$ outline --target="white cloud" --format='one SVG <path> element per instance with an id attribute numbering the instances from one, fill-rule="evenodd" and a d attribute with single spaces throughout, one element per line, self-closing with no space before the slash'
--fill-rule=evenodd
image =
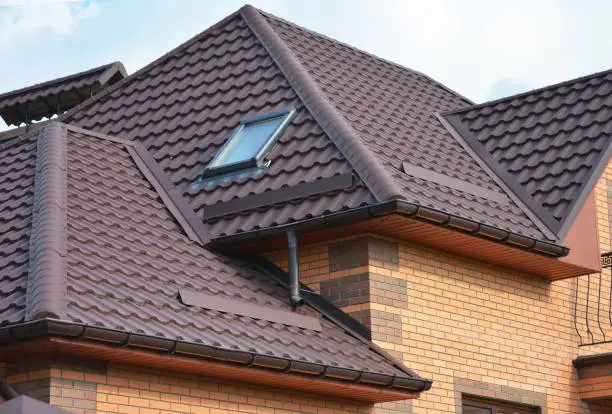
<path id="1" fill-rule="evenodd" d="M 48 30 L 55 34 L 70 35 L 82 21 L 96 17 L 100 11 L 100 5 L 96 2 L 76 1 L 50 1 L 39 0 L 30 2 L 16 1 L 3 2 L 9 4 L 15 3 L 19 5 L 0 9 L 0 48 L 5 47 L 17 40 L 24 41 L 41 34 Z"/>

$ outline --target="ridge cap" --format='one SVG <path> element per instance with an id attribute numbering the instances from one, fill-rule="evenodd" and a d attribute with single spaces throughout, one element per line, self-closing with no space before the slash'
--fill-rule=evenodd
<path id="1" fill-rule="evenodd" d="M 66 315 L 67 278 L 66 255 L 66 247 L 67 219 L 66 215 L 67 197 L 67 134 L 64 126 L 54 121 L 41 130 L 37 142 L 32 220 L 29 250 L 29 258 L 26 295 L 26 321 L 48 317 L 63 319 Z"/>
<path id="2" fill-rule="evenodd" d="M 391 176 L 377 160 L 348 122 L 328 99 L 288 46 L 265 20 L 260 11 L 252 6 L 247 5 L 238 10 L 249 28 L 262 44 L 300 99 L 324 131 L 353 168 L 377 200 L 382 201 L 393 199 L 404 198 L 400 189 Z"/>

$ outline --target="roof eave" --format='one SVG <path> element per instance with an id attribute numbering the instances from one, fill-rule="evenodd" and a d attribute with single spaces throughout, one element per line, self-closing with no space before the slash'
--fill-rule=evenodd
<path id="1" fill-rule="evenodd" d="M 333 227 L 392 214 L 397 214 L 414 219 L 424 221 L 430 224 L 488 240 L 496 243 L 505 244 L 517 249 L 537 254 L 551 258 L 558 258 L 566 256 L 569 252 L 568 248 L 564 246 L 518 234 L 502 229 L 456 216 L 448 213 L 411 203 L 404 200 L 391 200 L 375 204 L 334 213 L 325 216 L 289 223 L 271 228 L 255 230 L 237 234 L 218 237 L 211 241 L 210 246 L 214 248 L 220 248 L 262 238 L 270 238 L 283 235 L 288 228 L 294 228 L 302 233 L 328 227 Z"/>
<path id="2" fill-rule="evenodd" d="M 370 402 L 384 402 L 418 397 L 419 393 L 431 388 L 432 381 L 418 377 L 398 376 L 338 367 L 236 350 L 231 350 L 192 342 L 182 341 L 49 318 L 21 323 L 0 328 L 0 355 L 5 357 L 10 353 L 26 352 L 27 346 L 10 347 L 11 344 L 43 339 L 55 341 L 64 344 L 58 348 L 72 352 L 69 347 L 83 349 L 88 348 L 84 355 L 95 357 L 90 349 L 97 349 L 95 358 L 119 362 L 117 357 L 123 354 L 122 362 L 130 362 L 130 352 L 146 356 L 149 365 L 159 363 L 167 369 L 173 369 L 172 359 L 178 364 L 180 360 L 200 361 L 217 373 L 219 378 L 226 378 L 232 370 L 240 369 L 242 380 L 261 383 L 262 378 L 275 379 L 291 388 L 292 380 L 308 390 L 308 384 L 313 384 L 312 389 L 325 389 L 326 393 L 346 397 L 347 387 L 356 393 L 350 397 Z"/>

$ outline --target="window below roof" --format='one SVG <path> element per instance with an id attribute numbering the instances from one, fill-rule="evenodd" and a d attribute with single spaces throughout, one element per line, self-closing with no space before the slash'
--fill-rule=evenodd
<path id="1" fill-rule="evenodd" d="M 463 414 L 534 414 L 542 412 L 539 408 L 520 405 L 516 405 L 509 403 L 505 403 L 489 401 L 485 399 L 465 397 L 464 396 L 462 404 L 462 410 Z"/>
<path id="2" fill-rule="evenodd" d="M 228 140 L 205 169 L 203 176 L 208 177 L 255 167 L 263 167 L 267 162 L 264 158 L 270 153 L 281 134 L 295 116 L 296 112 L 293 108 L 249 118 L 241 121 Z"/>

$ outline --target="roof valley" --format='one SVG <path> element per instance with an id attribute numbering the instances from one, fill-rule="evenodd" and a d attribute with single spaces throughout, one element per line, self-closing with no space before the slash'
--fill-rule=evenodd
<path id="1" fill-rule="evenodd" d="M 34 192 L 33 216 L 30 240 L 30 255 L 26 294 L 27 299 L 26 320 L 32 320 L 47 317 L 62 319 L 66 314 L 66 288 L 67 270 L 66 266 L 67 186 L 67 137 L 65 128 L 57 123 L 51 123 L 43 129 L 42 134 L 38 139 Z"/>

